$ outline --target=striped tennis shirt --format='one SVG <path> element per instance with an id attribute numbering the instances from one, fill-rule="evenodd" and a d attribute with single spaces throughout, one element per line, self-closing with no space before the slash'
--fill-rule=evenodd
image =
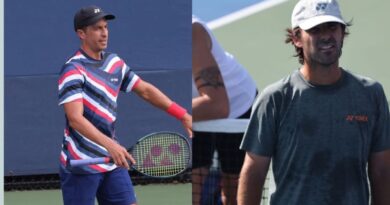
<path id="1" fill-rule="evenodd" d="M 113 53 L 103 52 L 102 56 L 102 60 L 95 60 L 88 56 L 83 50 L 79 49 L 65 64 L 62 68 L 58 81 L 59 97 L 59 105 L 75 101 L 79 101 L 83 103 L 84 111 L 83 116 L 90 122 L 100 131 L 107 136 L 116 140 L 115 131 L 115 125 L 117 105 L 117 99 L 119 91 L 129 92 L 140 82 L 140 78 L 127 66 L 123 60 Z M 90 140 L 69 125 L 66 115 L 66 123 L 60 158 L 61 168 L 67 171 L 80 174 L 99 173 L 110 171 L 116 168 L 116 164 L 104 164 L 90 165 L 73 168 L 67 166 L 67 161 L 73 159 L 85 159 L 99 157 L 105 157 L 109 155 L 108 151 L 100 145 Z"/>

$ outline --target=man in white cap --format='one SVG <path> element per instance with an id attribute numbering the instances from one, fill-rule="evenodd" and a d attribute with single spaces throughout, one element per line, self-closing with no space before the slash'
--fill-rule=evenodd
<path id="1" fill-rule="evenodd" d="M 240 175 L 238 195 L 238 203 L 242 205 L 258 205 L 261 199 L 261 192 L 271 159 L 276 186 L 276 191 L 271 195 L 270 205 L 331 205 L 337 204 L 350 205 L 368 205 L 370 200 L 375 205 L 390 205 L 390 119 L 388 105 L 382 86 L 370 78 L 356 75 L 339 67 L 339 59 L 341 55 L 344 37 L 349 33 L 345 29 L 350 25 L 343 20 L 337 2 L 333 0 L 300 0 L 292 12 L 292 26 L 288 31 L 286 42 L 293 44 L 302 67 L 287 77 L 267 87 L 256 101 L 248 129 L 241 144 L 241 149 L 246 150 L 246 157 Z"/>

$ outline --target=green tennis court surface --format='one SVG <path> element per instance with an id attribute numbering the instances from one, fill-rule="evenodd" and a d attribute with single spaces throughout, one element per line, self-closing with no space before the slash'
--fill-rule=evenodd
<path id="1" fill-rule="evenodd" d="M 169 205 L 178 204 L 182 205 L 191 204 L 191 184 L 187 183 L 188 184 L 167 184 L 139 185 L 135 186 L 135 190 L 137 195 L 138 204 L 143 205 L 153 205 L 157 204 L 162 205 Z M 60 190 L 42 190 L 40 191 L 13 191 L 4 193 L 4 205 L 62 205 L 62 198 Z"/>

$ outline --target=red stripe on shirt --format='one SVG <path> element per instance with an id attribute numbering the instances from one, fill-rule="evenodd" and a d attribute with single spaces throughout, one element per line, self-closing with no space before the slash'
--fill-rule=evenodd
<path id="1" fill-rule="evenodd" d="M 92 104 L 85 99 L 83 99 L 83 104 L 87 107 L 92 111 L 101 117 L 105 119 L 109 122 L 113 122 L 113 119 L 105 113 L 100 110 Z"/>
<path id="2" fill-rule="evenodd" d="M 113 73 L 115 70 L 115 68 L 120 67 L 122 67 L 124 64 L 125 63 L 121 60 L 118 61 L 112 65 L 110 69 L 109 68 L 108 73 Z"/>
<path id="3" fill-rule="evenodd" d="M 72 75 L 81 75 L 81 73 L 79 71 L 75 70 L 71 70 L 67 72 L 63 75 L 61 77 L 58 81 L 59 86 L 61 84 L 62 84 L 63 81 L 68 77 Z"/>
<path id="4" fill-rule="evenodd" d="M 98 79 L 92 75 L 90 73 L 80 66 L 75 66 L 80 69 L 81 69 L 85 72 L 88 77 L 96 83 L 100 85 L 106 89 L 109 93 L 115 97 L 118 95 L 118 92 L 114 90 L 108 86 L 107 85 L 107 84 L 102 81 Z"/>
<path id="5" fill-rule="evenodd" d="M 61 165 L 62 163 L 65 167 L 66 165 L 66 161 L 63 155 L 61 153 L 60 158 Z"/>
<path id="6" fill-rule="evenodd" d="M 138 78 L 137 81 L 136 81 L 131 89 L 132 90 L 133 90 L 138 86 L 141 81 L 141 78 Z"/>
<path id="7" fill-rule="evenodd" d="M 63 130 L 65 131 L 64 132 L 65 136 L 69 136 L 70 134 L 69 130 L 67 128 Z"/>
<path id="8" fill-rule="evenodd" d="M 72 156 L 74 159 L 81 159 L 81 158 L 75 151 L 71 144 L 72 143 L 68 143 L 67 148 L 69 152 Z"/>
<path id="9" fill-rule="evenodd" d="M 81 159 L 81 157 L 76 153 L 71 145 L 71 143 L 68 143 L 67 149 L 68 147 L 69 152 L 75 160 L 76 159 Z M 95 165 L 87 165 L 91 168 L 96 170 L 100 172 L 105 172 L 109 170 L 99 167 L 101 166 Z"/>

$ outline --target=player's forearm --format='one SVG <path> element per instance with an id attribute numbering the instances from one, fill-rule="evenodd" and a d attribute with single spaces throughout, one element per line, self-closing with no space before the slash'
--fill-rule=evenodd
<path id="1" fill-rule="evenodd" d="M 261 201 L 262 191 L 267 174 L 271 158 L 257 155 L 247 152 L 242 169 L 241 169 L 238 188 L 237 199 L 238 205 L 259 205 Z"/>
<path id="2" fill-rule="evenodd" d="M 390 187 L 390 150 L 385 150 L 385 151 L 373 153 L 371 154 L 368 165 L 368 173 L 370 181 L 371 189 L 371 205 L 386 205 L 390 204 L 390 197 L 389 193 Z"/>
<path id="3" fill-rule="evenodd" d="M 105 135 L 100 131 L 91 123 L 88 120 L 82 116 L 77 116 L 79 117 L 68 118 L 70 126 L 75 130 L 85 137 L 94 142 L 106 148 L 110 146 L 114 142 L 112 139 Z"/>
<path id="4" fill-rule="evenodd" d="M 171 100 L 163 93 L 157 88 L 151 84 L 144 81 L 142 81 L 137 87 L 134 91 L 142 98 L 154 106 L 163 110 L 165 110 L 172 104 L 172 100 Z"/>
<path id="5" fill-rule="evenodd" d="M 239 182 L 237 197 L 237 201 L 238 205 L 259 205 L 261 201 L 262 189 L 265 180 L 257 177 L 255 176 L 260 174 L 258 173 L 252 173 L 252 171 L 248 170 L 242 170 L 240 175 Z"/>
<path id="6" fill-rule="evenodd" d="M 218 103 L 209 98 L 207 95 L 203 95 L 195 98 L 192 101 L 192 106 L 193 120 L 196 121 L 209 120 L 214 119 L 227 118 L 229 114 L 229 105 L 226 103 Z"/>
<path id="7" fill-rule="evenodd" d="M 382 171 L 380 172 L 371 170 L 370 172 L 369 170 L 371 189 L 371 204 L 374 205 L 389 205 L 390 203 L 390 197 L 389 193 L 390 187 L 390 170 L 386 172 L 387 171 Z"/>
<path id="8" fill-rule="evenodd" d="M 170 99 L 167 96 L 154 86 L 142 80 L 134 90 L 139 96 L 151 104 L 165 111 L 172 116 L 180 120 L 190 136 L 192 136 L 192 118 L 183 107 L 175 103 Z"/>
<path id="9" fill-rule="evenodd" d="M 390 181 L 389 176 L 387 176 L 380 179 L 377 179 L 377 181 L 372 181 L 373 184 L 371 186 L 371 197 L 372 205 L 389 205 L 390 203 L 390 194 L 389 196 L 390 185 L 389 187 Z"/>

